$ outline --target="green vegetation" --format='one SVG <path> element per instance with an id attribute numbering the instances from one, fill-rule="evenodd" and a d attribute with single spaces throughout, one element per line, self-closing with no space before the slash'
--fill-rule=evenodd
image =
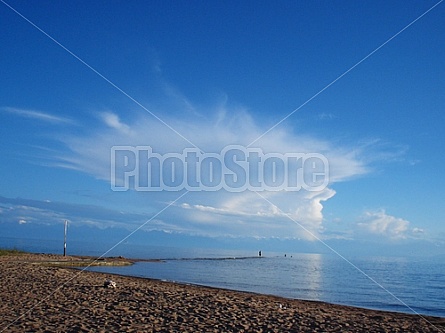
<path id="1" fill-rule="evenodd" d="M 0 248 L 0 256 L 11 255 L 17 255 L 24 254 L 27 252 L 14 248 L 10 249 L 4 248 Z"/>

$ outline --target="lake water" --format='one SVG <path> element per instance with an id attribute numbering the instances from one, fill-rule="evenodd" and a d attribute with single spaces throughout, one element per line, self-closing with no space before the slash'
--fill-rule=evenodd
<path id="1" fill-rule="evenodd" d="M 327 255 L 311 254 L 294 254 L 286 257 L 262 257 L 214 259 L 216 258 L 170 259 L 159 263 L 153 262 L 139 262 L 132 266 L 120 267 L 94 267 L 89 270 L 188 283 L 281 296 L 291 298 L 322 301 L 368 308 L 445 317 L 445 265 L 432 261 L 413 261 L 397 258 L 370 258 L 352 261 L 359 270 L 341 258 Z"/>
<path id="2" fill-rule="evenodd" d="M 107 256 L 120 255 L 136 258 L 150 258 L 165 259 L 161 262 L 138 262 L 132 266 L 118 267 L 92 267 L 87 270 L 173 281 L 281 296 L 289 298 L 312 300 L 376 309 L 445 317 L 445 261 L 437 259 L 413 259 L 386 257 L 358 258 L 345 260 L 335 255 L 317 254 L 279 254 L 265 253 L 260 259 L 256 253 L 243 251 L 228 251 L 151 247 L 126 244 L 121 248 L 108 252 Z M 60 245 L 57 249 L 47 241 L 43 247 L 42 243 L 29 241 L 13 244 L 1 238 L 1 246 L 14 246 L 34 252 L 43 252 L 60 253 Z M 71 244 L 71 253 L 87 255 L 101 255 L 109 247 L 103 244 L 103 250 L 96 244 L 80 244 Z"/>

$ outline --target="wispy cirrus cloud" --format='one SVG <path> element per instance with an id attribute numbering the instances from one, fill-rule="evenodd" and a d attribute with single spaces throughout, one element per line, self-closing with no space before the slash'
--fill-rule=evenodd
<path id="1" fill-rule="evenodd" d="M 13 107 L 0 107 L 0 111 L 6 112 L 22 117 L 27 118 L 34 119 L 55 124 L 57 123 L 62 124 L 70 124 L 72 125 L 76 123 L 71 119 L 64 117 L 57 116 L 44 112 L 36 110 L 25 109 Z"/>

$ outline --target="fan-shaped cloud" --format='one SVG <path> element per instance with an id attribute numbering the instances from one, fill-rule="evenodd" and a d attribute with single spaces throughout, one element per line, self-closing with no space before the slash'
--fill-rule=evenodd
<path id="1" fill-rule="evenodd" d="M 298 129 L 280 126 L 262 137 L 268 126 L 260 126 L 245 108 L 230 109 L 223 104 L 208 110 L 200 110 L 188 102 L 187 109 L 193 108 L 193 114 L 201 113 L 196 118 L 188 111 L 183 117 L 172 111 L 175 116 L 163 116 L 162 122 L 148 113 L 143 116 L 127 117 L 124 123 L 116 111 L 97 112 L 96 125 L 88 124 L 88 128 L 95 128 L 87 134 L 68 134 L 60 135 L 59 140 L 69 148 L 54 157 L 54 166 L 77 170 L 108 182 L 112 166 L 111 155 L 112 146 L 150 146 L 154 152 L 161 154 L 182 152 L 193 144 L 204 152 L 220 153 L 227 145 L 238 145 L 246 147 L 253 141 L 255 147 L 266 153 L 316 153 L 325 156 L 329 164 L 328 175 L 328 187 L 313 192 L 304 190 L 271 192 L 263 191 L 259 194 L 252 192 L 231 193 L 227 191 L 190 193 L 181 201 L 170 207 L 156 223 L 152 223 L 150 228 L 158 228 L 212 236 L 222 235 L 266 237 L 292 237 L 310 239 L 317 239 L 324 231 L 323 202 L 332 198 L 336 193 L 331 187 L 334 183 L 348 180 L 367 173 L 370 169 L 366 162 L 365 149 L 369 150 L 369 142 L 365 147 L 350 145 L 341 145 L 313 136 L 301 133 Z M 180 195 L 176 192 L 144 193 L 148 212 L 163 208 L 166 202 L 173 202 Z M 392 222 L 390 226 L 383 227 L 377 221 L 369 226 L 370 231 L 377 232 L 381 229 L 391 233 L 393 238 L 404 233 L 404 224 Z M 49 120 L 54 118 L 42 113 L 17 110 L 13 112 L 23 116 L 38 117 Z M 100 220 L 112 224 L 115 219 L 111 216 Z"/>

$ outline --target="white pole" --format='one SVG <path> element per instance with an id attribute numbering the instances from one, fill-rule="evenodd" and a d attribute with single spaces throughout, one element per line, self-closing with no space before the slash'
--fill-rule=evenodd
<path id="1" fill-rule="evenodd" d="M 67 232 L 67 220 L 65 220 L 64 229 L 64 247 L 63 256 L 66 256 L 66 248 Z"/>

